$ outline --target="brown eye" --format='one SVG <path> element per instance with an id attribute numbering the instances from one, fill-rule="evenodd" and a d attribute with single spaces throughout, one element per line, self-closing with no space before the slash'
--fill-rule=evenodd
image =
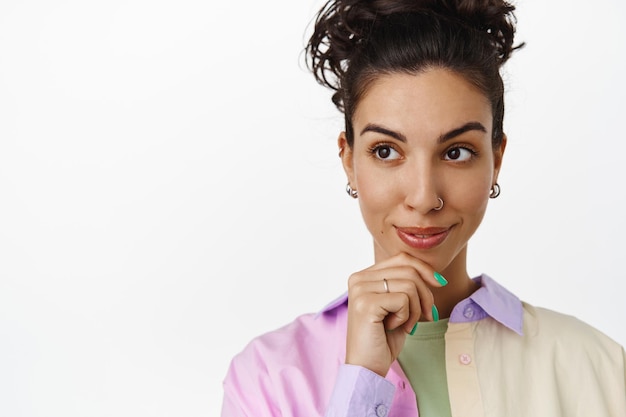
<path id="1" fill-rule="evenodd" d="M 391 151 L 390 147 L 386 146 L 382 146 L 377 149 L 377 156 L 381 159 L 386 159 L 390 156 L 391 152 Z"/>
<path id="2" fill-rule="evenodd" d="M 460 156 L 461 152 L 459 148 L 455 148 L 448 151 L 447 154 L 448 159 L 453 160 L 457 160 Z"/>
<path id="3" fill-rule="evenodd" d="M 445 160 L 465 162 L 470 160 L 477 155 L 477 153 L 467 148 L 463 147 L 457 147 L 449 149 L 445 153 Z"/>
<path id="4" fill-rule="evenodd" d="M 372 148 L 370 151 L 374 157 L 380 160 L 385 161 L 395 160 L 400 158 L 398 151 L 391 146 L 386 144 L 379 144 Z"/>

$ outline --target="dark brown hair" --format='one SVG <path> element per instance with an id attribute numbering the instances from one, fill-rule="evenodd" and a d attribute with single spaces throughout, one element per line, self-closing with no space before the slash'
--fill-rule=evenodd
<path id="1" fill-rule="evenodd" d="M 352 118 L 359 101 L 373 81 L 382 75 L 397 73 L 416 74 L 431 68 L 447 68 L 461 75 L 485 94 L 491 103 L 493 115 L 493 131 L 492 142 L 494 149 L 500 145 L 503 135 L 504 101 L 504 88 L 500 70 L 513 51 L 523 45 L 513 46 L 515 27 L 514 6 L 502 0 L 329 0 L 317 14 L 313 33 L 306 47 L 308 65 L 318 82 L 334 90 L 332 100 L 345 117 L 345 129 L 349 146 L 353 145 L 354 136 Z"/>

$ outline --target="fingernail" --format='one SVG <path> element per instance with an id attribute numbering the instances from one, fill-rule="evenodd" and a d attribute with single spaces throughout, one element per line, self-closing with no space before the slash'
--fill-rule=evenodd
<path id="1" fill-rule="evenodd" d="M 433 304 L 432 309 L 433 321 L 435 322 L 439 321 L 439 313 L 437 308 L 436 305 Z"/>
<path id="2" fill-rule="evenodd" d="M 437 281 L 443 286 L 447 285 L 448 283 L 448 282 L 440 273 L 436 272 L 434 272 L 434 276 Z"/>
<path id="3" fill-rule="evenodd" d="M 412 329 L 410 333 L 410 335 L 414 335 L 416 331 L 418 326 L 418 322 L 416 322 L 416 323 Z"/>

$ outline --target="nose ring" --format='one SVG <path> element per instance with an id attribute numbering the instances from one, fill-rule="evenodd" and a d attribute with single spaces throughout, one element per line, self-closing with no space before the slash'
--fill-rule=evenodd
<path id="1" fill-rule="evenodd" d="M 444 205 L 444 200 L 443 202 L 442 198 L 438 197 L 438 200 L 440 204 L 439 206 L 434 208 L 435 211 L 438 211 L 442 209 Z"/>

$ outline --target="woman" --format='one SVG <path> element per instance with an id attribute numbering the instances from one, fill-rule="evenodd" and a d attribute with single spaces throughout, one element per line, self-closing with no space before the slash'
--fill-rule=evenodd
<path id="1" fill-rule="evenodd" d="M 374 265 L 349 277 L 347 294 L 316 315 L 305 315 L 283 328 L 257 338 L 233 360 L 225 382 L 224 416 L 315 416 L 493 416 L 626 416 L 625 357 L 623 347 L 576 319 L 525 304 L 487 275 L 471 279 L 466 270 L 467 243 L 481 222 L 490 198 L 497 198 L 501 190 L 497 181 L 505 149 L 503 85 L 499 70 L 514 50 L 514 7 L 501 0 L 411 0 L 379 1 L 330 0 L 319 12 L 313 34 L 307 46 L 311 67 L 318 81 L 334 90 L 333 101 L 345 115 L 345 130 L 338 139 L 339 154 L 348 179 L 347 193 L 359 201 L 362 215 L 374 243 Z"/>

